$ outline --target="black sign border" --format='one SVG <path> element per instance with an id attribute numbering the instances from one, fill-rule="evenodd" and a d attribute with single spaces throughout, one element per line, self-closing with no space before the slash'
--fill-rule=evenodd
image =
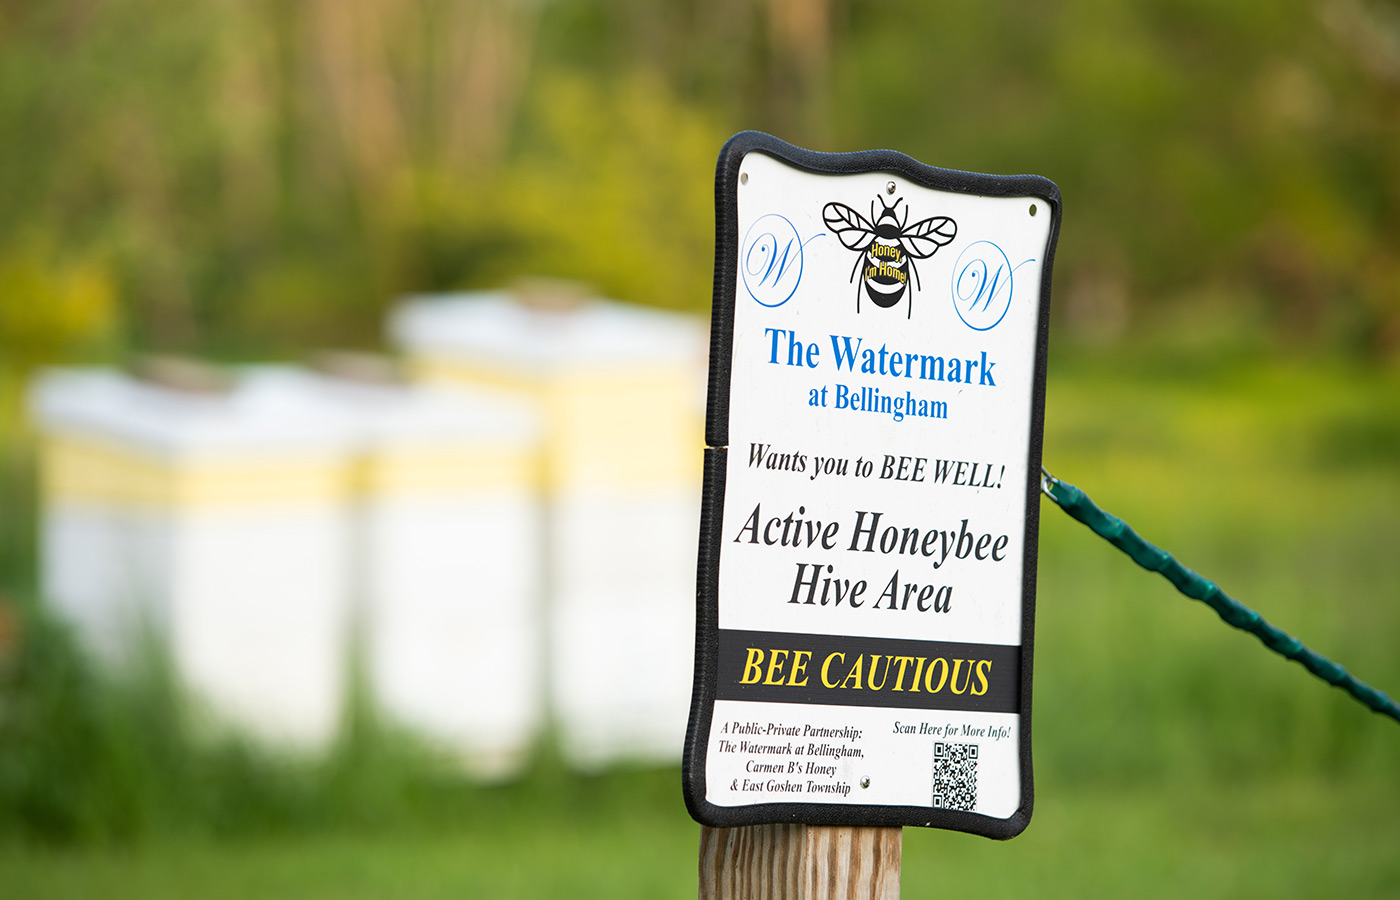
<path id="1" fill-rule="evenodd" d="M 860 826 L 921 826 L 961 831 L 998 839 L 1013 838 L 1027 827 L 1034 807 L 1031 738 L 1032 671 L 1039 512 L 1039 472 L 1041 467 L 1052 267 L 1063 205 L 1057 185 L 1045 178 L 1031 175 L 997 176 L 931 167 L 890 149 L 830 154 L 802 149 L 762 132 L 744 131 L 729 138 L 720 153 L 716 174 L 716 245 L 697 585 L 695 675 L 683 759 L 683 787 L 687 809 L 698 822 L 716 828 L 778 823 Z M 726 807 L 709 803 L 706 797 L 706 760 L 718 679 L 718 581 L 727 460 L 733 332 L 738 253 L 737 194 L 741 162 L 749 152 L 761 152 L 807 172 L 833 175 L 890 172 L 933 189 L 983 196 L 1033 196 L 1044 200 L 1052 217 L 1042 274 L 1033 381 L 1025 511 L 1019 749 L 1022 805 L 1009 819 L 928 807 L 809 803 L 776 803 Z"/>

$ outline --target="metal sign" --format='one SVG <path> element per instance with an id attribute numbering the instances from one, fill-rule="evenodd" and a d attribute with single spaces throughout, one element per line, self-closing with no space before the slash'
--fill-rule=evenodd
<path id="1" fill-rule="evenodd" d="M 698 591 L 696 682 L 685 756 L 686 803 L 696 820 L 714 826 L 783 823 L 937 826 L 1005 838 L 1024 830 L 1032 808 L 1030 737 L 1032 639 L 1049 286 L 1061 204 L 1056 185 L 1036 176 L 999 177 L 931 168 L 890 150 L 828 155 L 803 150 L 763 134 L 746 131 L 730 139 L 720 155 L 717 180 L 718 234 Z"/>

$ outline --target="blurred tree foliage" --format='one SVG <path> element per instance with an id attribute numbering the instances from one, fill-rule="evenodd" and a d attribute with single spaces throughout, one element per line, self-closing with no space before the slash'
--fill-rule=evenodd
<path id="1" fill-rule="evenodd" d="M 1034 171 L 1057 180 L 1067 201 L 1054 315 L 1064 336 L 1112 342 L 1126 335 L 1216 330 L 1376 358 L 1400 356 L 1400 8 L 1384 0 L 1090 0 L 915 3 L 911 0 L 513 0 L 213 0 L 176 4 L 146 0 L 2 0 L 0 13 L 0 364 L 25 366 L 121 348 L 263 355 L 378 340 L 383 307 L 401 292 L 491 286 L 528 274 L 578 278 L 624 300 L 703 310 L 711 293 L 713 158 L 727 134 L 751 126 L 821 150 L 890 146 L 937 165 L 995 172 Z"/>

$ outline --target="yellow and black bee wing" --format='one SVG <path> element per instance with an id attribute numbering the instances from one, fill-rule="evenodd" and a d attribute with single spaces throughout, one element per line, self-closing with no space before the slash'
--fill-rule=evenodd
<path id="1" fill-rule="evenodd" d="M 956 235 L 957 227 L 953 219 L 946 217 L 933 217 L 916 223 L 903 231 L 899 237 L 899 243 L 908 256 L 918 259 L 930 257 L 941 247 L 951 242 Z"/>
<path id="2" fill-rule="evenodd" d="M 829 202 L 823 207 L 823 219 L 825 224 L 848 250 L 863 251 L 869 248 L 876 236 L 873 224 L 853 208 L 841 203 Z"/>

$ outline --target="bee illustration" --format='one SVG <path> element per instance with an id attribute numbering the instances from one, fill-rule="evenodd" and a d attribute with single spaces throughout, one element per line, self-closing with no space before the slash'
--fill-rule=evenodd
<path id="1" fill-rule="evenodd" d="M 900 302 L 907 290 L 909 277 L 913 276 L 916 288 L 920 285 L 913 259 L 926 259 L 955 238 L 957 225 L 950 217 L 930 217 L 907 227 L 909 208 L 901 197 L 888 204 L 877 193 L 882 209 L 877 213 L 872 200 L 870 220 L 845 203 L 829 202 L 823 208 L 823 221 L 846 248 L 859 253 L 851 275 L 853 282 L 860 272 L 864 291 L 879 308 L 890 308 Z M 862 286 L 857 284 L 857 310 L 859 314 Z M 912 292 L 907 317 L 912 319 Z M 894 185 L 891 181 L 888 192 L 893 193 Z"/>

